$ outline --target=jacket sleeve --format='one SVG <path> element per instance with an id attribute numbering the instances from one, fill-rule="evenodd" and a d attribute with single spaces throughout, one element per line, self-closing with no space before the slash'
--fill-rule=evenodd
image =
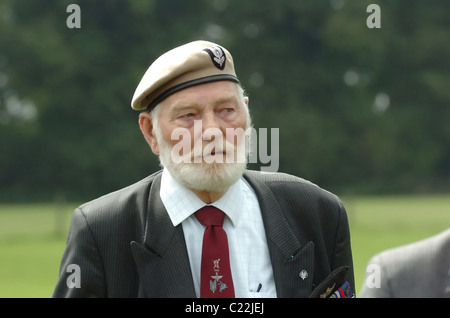
<path id="1" fill-rule="evenodd" d="M 351 241 L 349 225 L 347 214 L 345 209 L 340 199 L 337 198 L 339 207 L 339 219 L 338 219 L 335 244 L 334 258 L 332 262 L 333 270 L 342 266 L 348 266 L 350 267 L 346 275 L 345 280 L 348 281 L 353 292 L 356 293 L 355 287 L 354 272 L 352 254 L 351 245 Z"/>
<path id="2" fill-rule="evenodd" d="M 77 208 L 74 212 L 70 225 L 66 248 L 62 257 L 59 276 L 53 295 L 54 298 L 71 297 L 106 297 L 105 278 L 101 256 L 98 249 L 97 244 L 86 217 L 81 208 Z"/>

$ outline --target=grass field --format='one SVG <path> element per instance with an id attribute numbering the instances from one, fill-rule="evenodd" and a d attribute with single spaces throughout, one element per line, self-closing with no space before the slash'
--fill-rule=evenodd
<path id="1" fill-rule="evenodd" d="M 21 204 L 9 205 L 0 205 L 0 297 L 26 298 L 43 297 L 51 297 L 58 275 L 60 259 L 64 250 L 67 231 L 71 215 L 77 204 Z M 450 227 L 450 195 L 429 196 L 358 197 L 346 197 L 342 198 L 348 212 L 351 231 L 356 283 L 357 290 L 362 285 L 367 261 L 376 253 L 382 250 L 419 240 L 435 234 Z"/>

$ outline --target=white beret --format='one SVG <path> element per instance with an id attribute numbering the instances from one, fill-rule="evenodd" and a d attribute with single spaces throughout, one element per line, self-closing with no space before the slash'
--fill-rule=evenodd
<path id="1" fill-rule="evenodd" d="M 162 55 L 152 63 L 143 76 L 137 87 L 131 102 L 131 107 L 135 110 L 151 109 L 167 97 L 172 94 L 185 88 L 204 83 L 223 80 L 227 80 L 239 83 L 234 68 L 233 60 L 231 54 L 225 49 L 214 43 L 206 41 L 194 41 L 178 47 L 171 50 Z"/>

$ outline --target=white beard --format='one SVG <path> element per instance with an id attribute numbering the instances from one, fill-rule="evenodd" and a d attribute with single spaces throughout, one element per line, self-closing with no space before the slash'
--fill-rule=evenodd
<path id="1" fill-rule="evenodd" d="M 245 170 L 247 165 L 248 151 L 249 147 L 245 147 L 245 156 L 244 160 L 231 160 L 234 162 L 229 162 L 223 157 L 223 163 L 214 161 L 212 163 L 208 163 L 203 160 L 199 163 L 195 163 L 193 153 L 193 149 L 187 154 L 182 156 L 190 159 L 189 163 L 184 162 L 176 163 L 172 158 L 172 147 L 163 137 L 159 127 L 154 127 L 155 134 L 159 147 L 160 152 L 159 157 L 160 162 L 163 167 L 167 168 L 171 175 L 182 185 L 190 189 L 202 191 L 224 192 L 240 178 Z M 231 156 L 236 159 L 236 147 L 226 141 L 224 142 L 229 143 L 223 146 L 223 149 L 227 149 L 227 156 Z M 232 148 L 234 153 L 229 153 Z"/>

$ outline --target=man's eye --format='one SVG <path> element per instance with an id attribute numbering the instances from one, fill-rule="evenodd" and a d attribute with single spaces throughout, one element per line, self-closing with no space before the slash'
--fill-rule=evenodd
<path id="1" fill-rule="evenodd" d="M 191 118 L 195 116 L 195 114 L 191 113 L 187 113 L 185 114 L 180 116 L 180 118 Z"/>

